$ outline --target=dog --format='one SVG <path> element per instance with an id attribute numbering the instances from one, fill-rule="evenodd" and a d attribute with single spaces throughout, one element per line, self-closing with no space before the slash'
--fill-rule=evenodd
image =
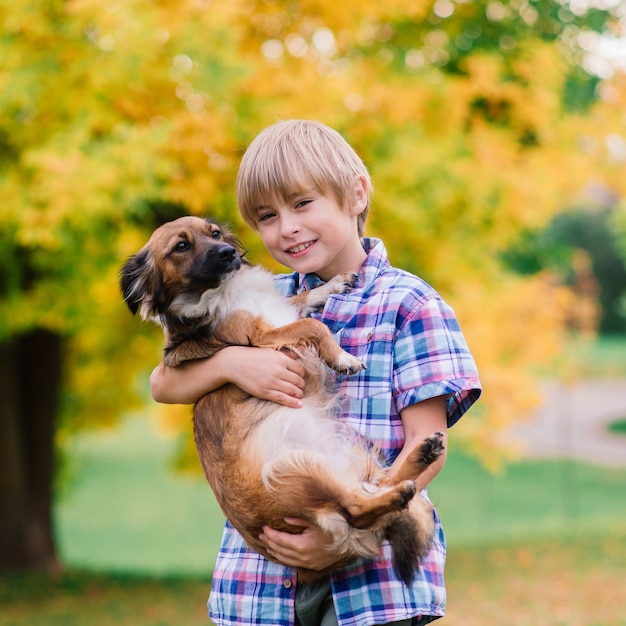
<path id="1" fill-rule="evenodd" d="M 324 323 L 305 316 L 322 309 L 329 296 L 349 292 L 357 276 L 341 274 L 318 288 L 287 299 L 278 293 L 271 272 L 247 261 L 238 240 L 227 227 L 209 219 L 186 216 L 158 227 L 140 252 L 130 257 L 119 272 L 120 288 L 131 312 L 161 325 L 165 336 L 164 362 L 168 367 L 210 356 L 230 345 L 267 347 L 289 351 L 302 361 L 306 371 L 303 408 L 294 409 L 250 396 L 230 383 L 200 398 L 193 408 L 194 437 L 202 469 L 224 514 L 251 548 L 272 560 L 259 536 L 264 525 L 296 534 L 303 529 L 286 523 L 284 518 L 297 517 L 319 526 L 334 540 L 329 550 L 338 557 L 334 566 L 325 570 L 298 569 L 298 579 L 311 583 L 359 557 L 372 558 L 380 553 L 382 541 L 390 540 L 396 573 L 408 585 L 414 579 L 419 563 L 431 544 L 434 527 L 433 505 L 416 493 L 415 480 L 443 451 L 442 434 L 437 432 L 419 444 L 393 476 L 388 475 L 376 453 L 335 419 L 339 399 L 332 389 L 330 370 L 350 376 L 364 367 L 360 360 L 341 349 Z"/>

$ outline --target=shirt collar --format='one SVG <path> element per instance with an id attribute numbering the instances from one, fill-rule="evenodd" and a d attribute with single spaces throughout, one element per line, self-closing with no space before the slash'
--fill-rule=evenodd
<path id="1" fill-rule="evenodd" d="M 362 239 L 363 247 L 367 255 L 362 265 L 359 276 L 358 283 L 358 287 L 364 287 L 370 284 L 390 265 L 387 252 L 383 242 L 379 239 L 366 237 Z M 319 286 L 325 282 L 312 272 L 305 274 L 298 274 L 297 278 L 299 287 L 298 291 L 308 291 Z"/>

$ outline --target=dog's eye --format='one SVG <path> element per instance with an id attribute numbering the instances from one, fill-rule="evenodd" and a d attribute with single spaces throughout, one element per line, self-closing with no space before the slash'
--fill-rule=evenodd
<path id="1" fill-rule="evenodd" d="M 182 240 L 176 244 L 174 248 L 174 252 L 181 252 L 186 250 L 189 249 L 190 245 L 188 241 Z"/>
<path id="2" fill-rule="evenodd" d="M 219 230 L 213 230 L 211 233 L 212 238 L 217 239 L 221 239 L 222 235 L 221 231 Z"/>

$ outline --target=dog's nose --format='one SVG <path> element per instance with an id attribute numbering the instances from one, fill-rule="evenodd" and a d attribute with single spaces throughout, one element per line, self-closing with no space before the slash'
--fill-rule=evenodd
<path id="1" fill-rule="evenodd" d="M 218 258 L 222 261 L 229 261 L 233 259 L 236 255 L 236 251 L 234 247 L 227 244 L 224 244 L 218 249 L 217 254 Z"/>

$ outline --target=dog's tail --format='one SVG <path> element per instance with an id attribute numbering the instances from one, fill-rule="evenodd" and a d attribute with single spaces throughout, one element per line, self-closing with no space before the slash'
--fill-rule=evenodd
<path id="1" fill-rule="evenodd" d="M 416 519 L 405 511 L 389 515 L 389 520 L 385 528 L 385 537 L 391 543 L 394 569 L 397 577 L 404 581 L 405 585 L 410 586 L 419 570 L 419 559 L 423 557 L 428 550 L 432 541 L 432 536 L 425 542 Z"/>

